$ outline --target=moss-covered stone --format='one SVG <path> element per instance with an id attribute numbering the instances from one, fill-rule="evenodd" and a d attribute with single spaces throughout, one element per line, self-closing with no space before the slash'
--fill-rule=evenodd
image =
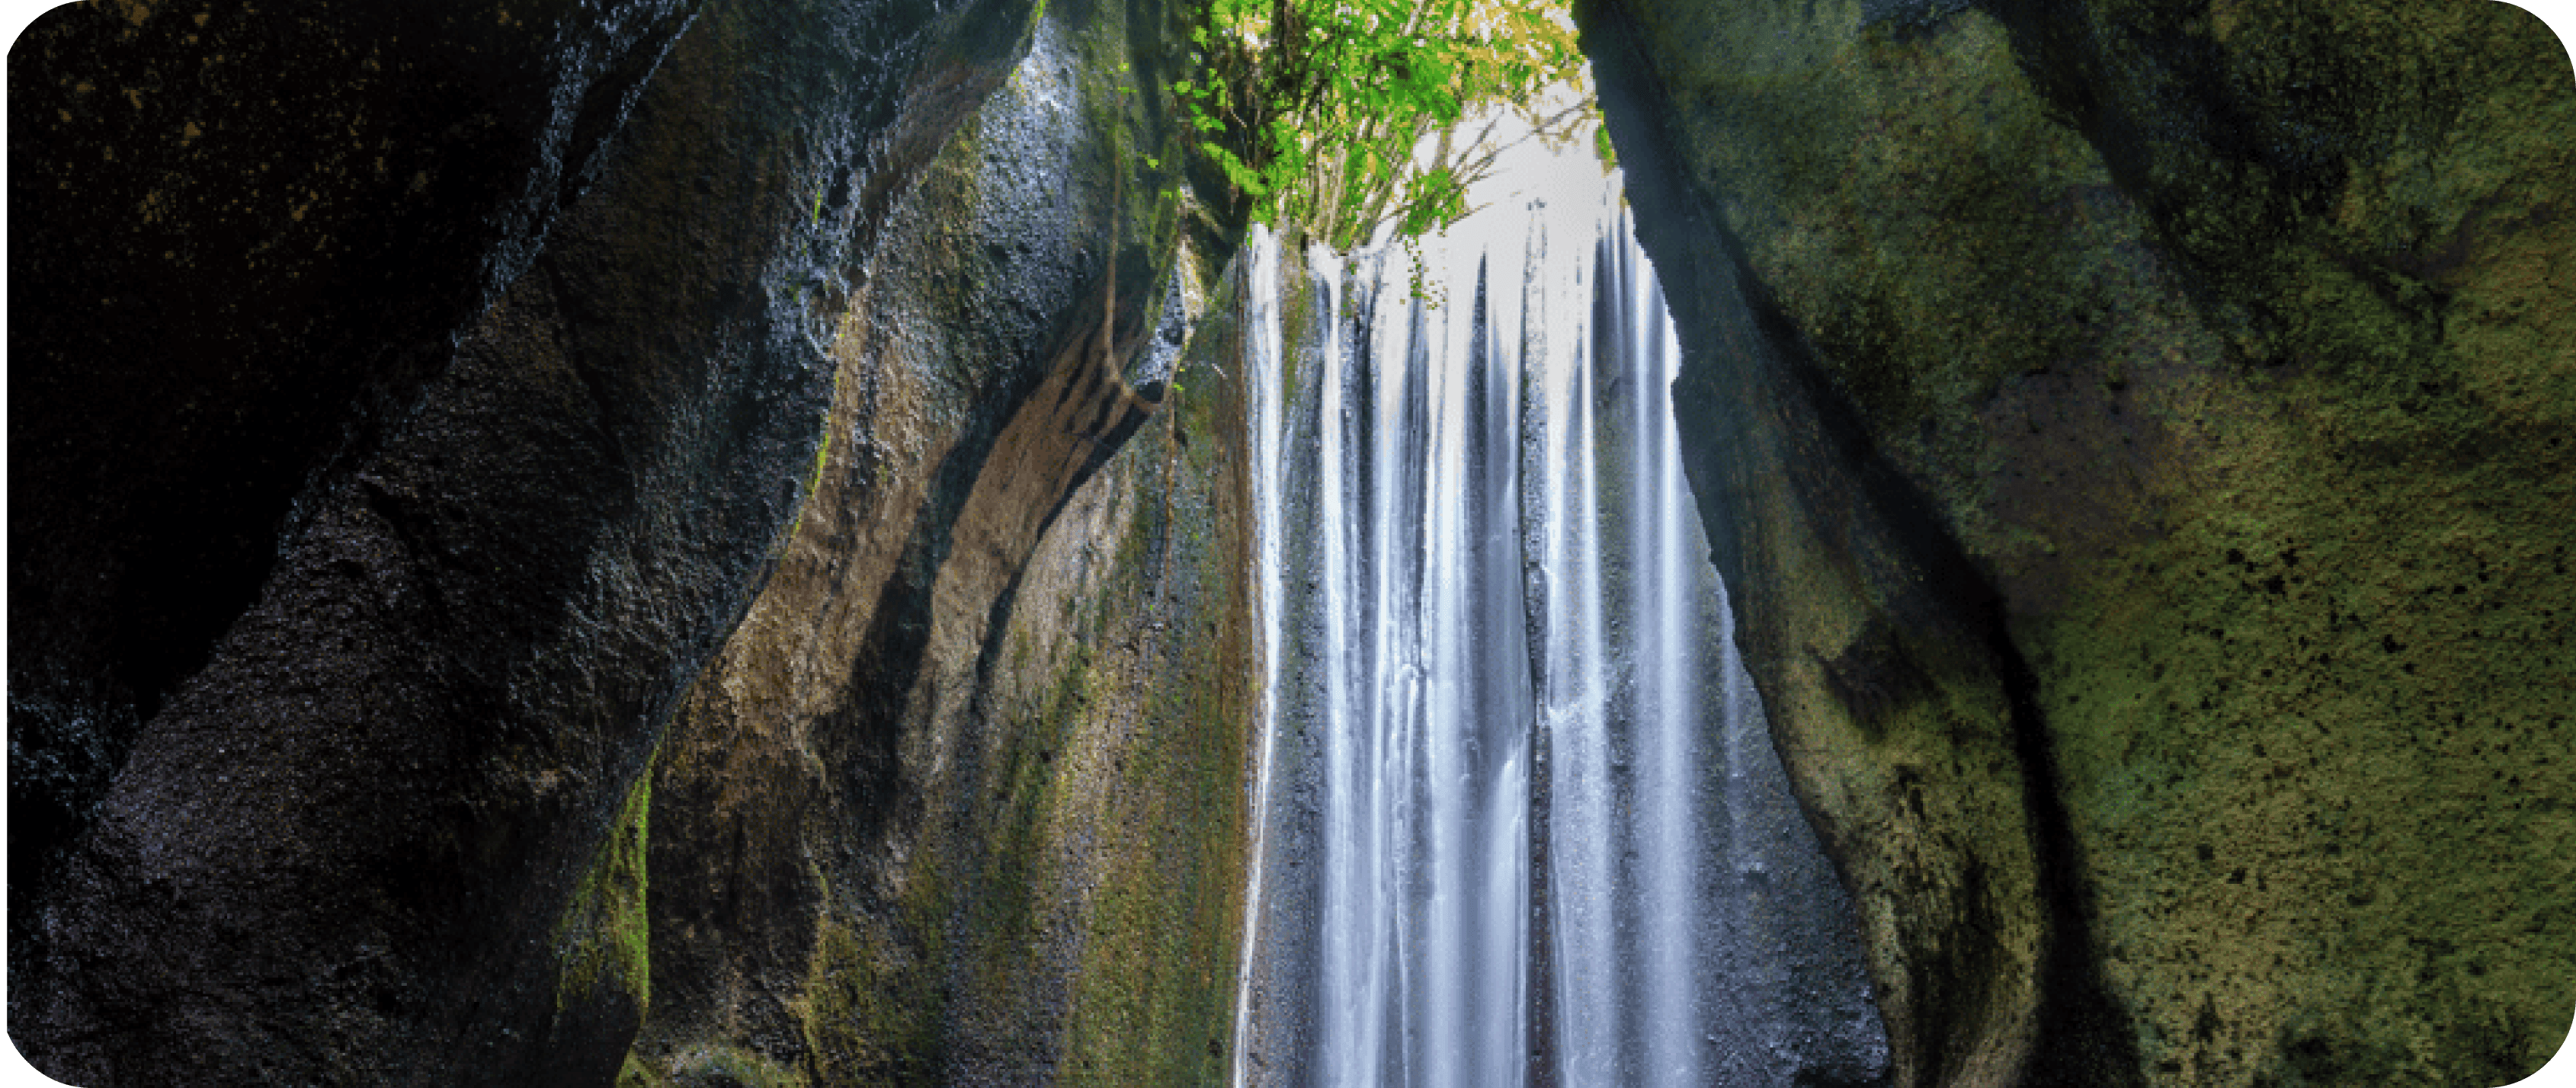
<path id="1" fill-rule="evenodd" d="M 598 1002 L 613 996 L 630 1005 L 637 1019 L 649 1004 L 649 945 L 645 909 L 647 889 L 646 844 L 649 838 L 650 776 L 639 777 L 622 808 L 615 828 L 575 887 L 573 899 L 556 931 L 564 968 L 557 994 L 559 1017 L 568 1005 Z"/>
<path id="2" fill-rule="evenodd" d="M 1257 662 L 1244 352 L 1229 319 L 1233 282 L 1229 280 L 1178 367 L 1160 425 L 1139 438 L 1134 486 L 1142 502 L 1109 576 L 1105 705 L 1116 746 L 1087 766 L 1088 838 L 1107 847 L 1097 863 L 1060 1076 L 1069 1082 L 1103 1084 L 1202 1084 L 1222 1080 L 1230 1041 L 1250 813 L 1245 783 L 1258 719 Z"/>
<path id="3" fill-rule="evenodd" d="M 740 1052 L 808 1083 L 1201 1083 L 1220 1062 L 1238 907 L 1250 674 L 1242 423 L 1221 368 L 1173 354 L 1212 273 L 1182 239 L 1220 234 L 1181 181 L 1179 135 L 1163 112 L 1178 13 L 1161 5 L 1054 0 L 1026 31 L 1024 59 L 899 201 L 834 331 L 836 382 L 828 449 L 762 597 L 684 703 L 657 767 L 651 912 L 653 1001 L 633 1062 L 671 1076 L 698 1052 Z"/>
<path id="4" fill-rule="evenodd" d="M 621 808 L 613 829 L 579 879 L 553 935 L 553 953 L 560 964 L 553 1017 L 546 1026 L 548 1058 L 541 1074 L 558 1079 L 583 1081 L 618 1063 L 650 1004 L 649 937 L 646 905 L 651 777 L 640 775 Z"/>
<path id="5" fill-rule="evenodd" d="M 2576 995 L 2576 920 L 2541 894 L 2572 864 L 2553 828 L 2576 781 L 2551 751 L 2574 705 L 2562 525 L 2575 523 L 2576 329 L 2548 279 L 2575 256 L 2576 92 L 2563 47 L 2518 9 L 2492 4 L 2033 2 L 1973 5 L 1598 3 L 1581 12 L 1648 245 L 1673 292 L 1688 362 L 1678 390 L 1694 479 L 1784 756 L 1867 918 L 1904 1083 L 2489 1083 L 2519 1078 L 2555 1050 Z"/>

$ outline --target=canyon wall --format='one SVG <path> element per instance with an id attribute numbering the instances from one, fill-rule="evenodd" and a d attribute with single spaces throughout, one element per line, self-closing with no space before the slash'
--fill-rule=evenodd
<path id="1" fill-rule="evenodd" d="M 1667 283 L 1686 354 L 1676 393 L 1694 490 L 1741 622 L 1738 634 L 1799 796 L 1858 902 L 1901 1084 L 2503 1084 L 2534 1070 L 2557 1049 L 2576 1001 L 2576 914 L 2568 906 L 2576 669 L 2567 527 L 2576 518 L 2576 329 L 2565 284 L 2576 259 L 2576 85 L 2564 47 L 2520 9 L 2482 1 L 2151 4 L 2111 0 L 1706 4 L 1596 0 L 1577 7 L 1647 248 Z"/>
<path id="2" fill-rule="evenodd" d="M 1028 118 L 967 124 L 1038 36 L 1030 3 L 716 3 L 697 5 L 76 5 L 47 14 L 12 49 L 11 1037 L 42 1069 L 76 1083 L 596 1083 L 748 1057 L 843 1081 L 921 1053 L 877 1036 L 783 1045 L 735 986 L 898 1001 L 902 1030 L 1010 1016 L 1052 995 L 1011 989 L 919 948 L 974 944 L 974 962 L 1072 992 L 1068 1052 L 1107 1062 L 1207 1051 L 1131 1043 L 1190 1030 L 1168 1002 L 1220 991 L 1225 955 L 1185 944 L 1231 907 L 1231 877 L 1179 899 L 1139 892 L 1141 873 L 1223 871 L 1231 793 L 1145 794 L 1176 762 L 1230 783 L 1241 690 L 1231 597 L 1189 579 L 1241 584 L 1222 443 L 1180 444 L 1222 420 L 1222 382 L 1157 417 L 1115 369 L 1176 297 L 1177 169 L 1123 170 L 1136 157 L 1181 161 L 1148 87 L 1167 64 L 1168 11 L 1054 4 L 1055 72 L 1013 79 Z M 1111 843 L 1075 853 L 1091 937 L 1024 964 L 1019 929 L 967 916 L 1060 855 L 1010 844 L 919 874 L 855 848 L 950 850 L 1036 833 L 1025 823 L 978 831 L 980 788 L 1008 792 L 1056 757 L 1135 806 L 1057 816 Z M 768 890 L 777 825 L 831 832 L 833 871 L 759 911 L 705 876 Z M 829 723 L 735 716 L 734 701 L 770 699 L 757 676 L 842 669 Z M 789 733 L 830 753 L 841 809 L 800 808 L 803 764 L 738 773 L 727 764 L 805 752 L 726 742 L 743 728 Z M 849 590 L 862 657 L 766 644 L 788 612 Z M 801 935 L 710 952 L 685 940 L 712 895 L 746 925 Z M 1151 417 L 1160 457 L 1076 492 Z M 786 976 L 691 978 L 692 955 L 762 963 L 793 959 Z M 1112 231 L 1122 231 L 1115 347 L 1096 348 Z M 963 727 L 980 716 L 1033 723 L 1028 744 Z M 750 789 L 773 824 L 745 832 L 727 799 Z M 1139 687 L 1167 652 L 1202 683 Z M 877 948 L 935 966 L 877 984 Z M 1069 617 L 1068 584 L 1124 580 Z M 1101 535 L 1041 548 L 1059 514 Z M 1046 659 L 980 694 L 1000 660 Z"/>
<path id="3" fill-rule="evenodd" d="M 255 6 L 95 1 L 49 12 L 10 52 L 10 1038 L 41 1068 L 75 1084 L 1205 1082 L 1223 1074 L 1232 1024 L 1258 667 L 1243 352 L 1226 265 L 1241 213 L 1185 152 L 1160 84 L 1180 74 L 1185 11 L 1160 0 L 700 0 Z M 1681 434 L 1695 495 L 1790 782 L 1853 895 L 1900 1084 L 2504 1084 L 2541 1063 L 2576 1007 L 2576 782 L 2564 754 L 2576 708 L 2567 525 L 2576 524 L 2575 83 L 2564 47 L 2517 9 L 2484 1 L 2239 3 L 1591 0 L 1578 10 L 1638 219 L 1682 331 Z"/>
<path id="4" fill-rule="evenodd" d="M 684 701 L 635 804 L 633 859 L 602 856 L 602 890 L 591 912 L 627 951 L 620 982 L 648 1011 L 621 1083 L 1211 1083 L 1222 1077 L 1234 992 L 1257 673 L 1240 356 L 1231 334 L 1232 289 L 1182 237 L 1216 231 L 1179 184 L 1177 133 L 1158 116 L 1166 6 L 1051 0 L 1025 60 L 903 198 L 833 341 L 837 387 L 814 489 L 750 613 Z"/>

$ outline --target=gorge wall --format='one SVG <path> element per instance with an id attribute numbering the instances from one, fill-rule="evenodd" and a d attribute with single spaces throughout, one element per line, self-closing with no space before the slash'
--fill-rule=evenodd
<path id="1" fill-rule="evenodd" d="M 1164 6 L 1051 0 L 1024 60 L 901 200 L 834 341 L 838 390 L 809 498 L 752 610 L 683 702 L 635 808 L 643 904 L 593 908 L 636 932 L 624 983 L 649 1010 L 622 1083 L 1212 1083 L 1222 1077 L 1242 895 L 1243 779 L 1256 695 L 1243 408 L 1226 316 L 1232 297 L 1200 253 L 1178 244 L 1191 211 L 1176 185 L 1181 148 L 1151 114 Z"/>
<path id="2" fill-rule="evenodd" d="M 2576 775 L 2565 756 L 2576 700 L 2566 525 L 2576 522 L 2576 330 L 2565 285 L 2576 246 L 2576 87 L 2564 47 L 2521 10 L 2495 3 L 1685 3 L 1597 0 L 1577 8 L 1646 243 L 1669 287 L 1686 355 L 1676 392 L 1695 493 L 1738 611 L 1743 651 L 1799 794 L 1858 901 L 1901 1084 L 2505 1084 L 2539 1067 L 2566 1034 L 2576 924 L 2564 896 Z"/>
<path id="3" fill-rule="evenodd" d="M 1136 159 L 1181 162 L 1157 97 L 1177 14 L 1162 6 L 718 2 L 701 5 L 75 5 L 47 14 L 11 52 L 12 101 L 11 1037 L 41 1068 L 75 1083 L 518 1083 L 926 1079 L 1055 1062 L 1217 1061 L 1175 1004 L 1222 991 L 1224 924 L 1233 793 L 1164 789 L 1239 764 L 1242 640 L 1222 637 L 1241 558 L 1222 443 L 1181 444 L 1224 419 L 1226 389 L 1210 382 L 1158 417 L 1117 365 L 1176 366 L 1154 329 L 1225 255 L 1177 261 L 1184 201 L 1175 169 L 1127 170 Z M 1171 811 L 1191 841 L 1136 837 L 1095 805 Z M 1139 895 L 1139 873 L 1205 872 L 1195 898 Z M 1078 490 L 1150 417 L 1155 450 Z M 1089 530 L 1072 544 L 1038 547 L 1059 515 Z M 1076 777 L 1102 788 L 1052 803 L 1043 790 Z M 970 711 L 1022 729 L 960 733 Z"/>
<path id="4" fill-rule="evenodd" d="M 96 0 L 51 11 L 10 52 L 9 1036 L 38 1067 L 74 1084 L 1211 1082 L 1229 1068 L 1259 669 L 1238 217 L 1154 88 L 1180 74 L 1185 11 L 1166 0 L 635 0 L 267 5 Z M 2576 79 L 2563 48 L 2527 15 L 2484 0 L 2141 4 L 2129 0 L 1589 1 L 1577 10 L 1645 243 L 1680 324 L 1682 452 L 1775 745 L 1852 899 L 1899 1085 L 2503 1084 L 2547 1058 L 2576 1005 L 2574 579 Z"/>

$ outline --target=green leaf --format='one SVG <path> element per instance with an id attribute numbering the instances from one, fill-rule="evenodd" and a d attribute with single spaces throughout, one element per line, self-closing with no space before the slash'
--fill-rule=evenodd
<path id="1" fill-rule="evenodd" d="M 1377 217 L 1389 218 L 1407 238 L 1448 225 L 1465 214 L 1465 179 L 1445 167 L 1424 171 L 1412 166 L 1416 138 L 1455 125 L 1473 104 L 1513 107 L 1537 122 L 1535 97 L 1545 86 L 1581 72 L 1567 0 L 1192 0 L 1193 73 L 1171 85 L 1200 148 L 1252 202 L 1255 221 L 1294 220 L 1320 238 L 1345 239 L 1366 234 Z"/>

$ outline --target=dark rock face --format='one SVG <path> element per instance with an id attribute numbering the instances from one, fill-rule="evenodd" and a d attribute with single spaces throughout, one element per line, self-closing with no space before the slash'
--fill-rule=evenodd
<path id="1" fill-rule="evenodd" d="M 694 4 L 529 5 L 505 18 L 496 7 L 365 3 L 306 5 L 292 18 L 253 15 L 237 5 L 82 4 L 55 9 L 28 29 L 11 53 L 11 576 L 12 896 L 28 894 L 81 828 L 136 735 L 258 594 L 296 517 L 289 504 L 327 469 L 364 455 L 455 353 L 449 338 L 525 268 L 567 200 L 589 182 L 606 141 L 694 8 Z"/>
<path id="2" fill-rule="evenodd" d="M 55 13 L 12 53 L 12 223 L 42 225 L 14 248 L 13 349 L 12 732 L 14 837 L 11 1036 L 40 1067 L 76 1083 L 598 1083 L 613 1076 L 640 1021 L 647 758 L 685 690 L 746 610 L 806 489 L 833 393 L 827 338 L 848 304 L 847 255 L 869 249 L 903 183 L 1006 70 L 1031 8 L 997 3 L 710 4 L 695 16 L 675 5 L 205 12 L 127 5 Z M 233 66 L 291 73 L 274 100 L 226 96 Z"/>
<path id="3" fill-rule="evenodd" d="M 1163 4 L 1016 0 L 617 0 L 576 4 L 83 5 L 49 14 L 11 52 L 11 1038 L 41 1067 L 75 1083 L 702 1083 L 1217 1079 L 1231 1010 L 1254 682 L 1240 346 L 1219 326 L 1170 351 L 1229 233 L 1184 193 L 1162 97 L 1178 38 Z M 2326 0 L 2268 9 L 2101 0 L 1807 4 L 1598 0 L 1581 13 L 1644 226 L 1683 325 L 1692 478 L 1784 761 L 1860 909 L 1901 1084 L 2504 1083 L 2553 1050 L 2576 992 L 2566 740 L 2576 709 L 2566 525 L 2576 524 L 2576 327 L 2564 286 L 2576 244 L 2576 99 L 2562 48 L 2504 5 Z"/>
<path id="4" fill-rule="evenodd" d="M 2507 1083 L 2557 1049 L 2575 993 L 2576 918 L 2550 893 L 2574 856 L 2562 826 L 2576 780 L 2560 754 L 2576 709 L 2564 525 L 2576 523 L 2576 323 L 2556 278 L 2576 251 L 2576 80 L 2544 27 L 2505 4 L 2317 2 L 2267 8 L 2086 2 L 1830 6 L 1602 0 L 1578 11 L 1641 222 L 1683 329 L 1683 442 L 1747 655 L 1794 783 L 1860 905 L 1901 1084 Z"/>
<path id="5" fill-rule="evenodd" d="M 1052 0 L 1019 67 L 899 203 L 833 341 L 837 391 L 815 485 L 763 594 L 688 697 L 654 764 L 649 866 L 650 1011 L 627 1070 L 636 1083 L 697 1083 L 720 1075 L 818 1083 L 1208 1083 L 1221 1078 L 1241 893 L 1246 749 L 1256 719 L 1243 421 L 1223 331 L 1205 332 L 1176 360 L 1177 317 L 1224 254 L 1174 256 L 1181 237 L 1210 234 L 1178 190 L 1180 151 L 1156 99 L 1177 12 L 1161 4 Z"/>

